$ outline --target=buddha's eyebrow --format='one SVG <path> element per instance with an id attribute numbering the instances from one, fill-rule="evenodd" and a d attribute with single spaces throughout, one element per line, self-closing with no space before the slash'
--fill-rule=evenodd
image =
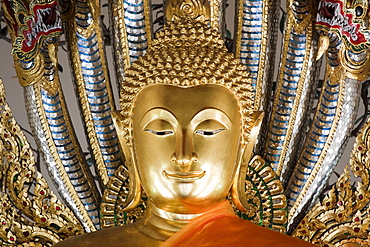
<path id="1" fill-rule="evenodd" d="M 143 115 L 143 116 L 140 121 L 140 125 L 139 126 L 143 129 L 145 129 L 147 126 L 149 124 L 155 120 L 164 120 L 168 122 L 173 126 L 175 127 L 178 126 L 178 122 L 175 116 L 169 110 L 162 108 L 153 108 L 149 110 Z"/>
<path id="2" fill-rule="evenodd" d="M 228 129 L 230 129 L 232 125 L 232 122 L 228 115 L 222 111 L 218 109 L 214 108 L 208 108 L 203 110 L 202 110 L 195 114 L 191 120 L 191 124 L 193 125 L 197 125 L 202 122 L 208 120 L 215 120 L 222 124 Z"/>

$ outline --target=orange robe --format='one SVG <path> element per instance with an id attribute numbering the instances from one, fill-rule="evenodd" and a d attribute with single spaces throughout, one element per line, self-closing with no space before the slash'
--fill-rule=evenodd
<path id="1" fill-rule="evenodd" d="M 161 245 L 161 247 L 180 247 L 184 246 L 191 247 L 225 247 L 227 246 L 236 247 L 311 247 L 316 245 L 309 243 L 297 238 L 291 237 L 263 227 L 254 224 L 246 220 L 241 219 L 234 215 L 232 208 L 228 201 L 226 201 L 213 210 L 202 215 L 192 220 L 185 226 Z"/>

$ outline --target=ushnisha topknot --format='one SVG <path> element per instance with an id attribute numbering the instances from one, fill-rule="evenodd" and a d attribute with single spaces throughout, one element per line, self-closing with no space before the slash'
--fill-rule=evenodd
<path id="1" fill-rule="evenodd" d="M 164 30 L 157 34 L 157 38 L 153 40 L 145 55 L 141 57 L 128 68 L 125 73 L 125 80 L 121 89 L 120 98 L 121 113 L 123 117 L 121 124 L 124 130 L 123 134 L 129 145 L 132 144 L 132 111 L 136 97 L 141 90 L 147 86 L 156 84 L 171 85 L 176 85 L 182 87 L 190 87 L 198 85 L 214 84 L 226 87 L 233 93 L 238 100 L 242 118 L 242 143 L 247 143 L 252 124 L 253 102 L 254 95 L 251 81 L 245 68 L 234 55 L 228 52 L 218 31 L 204 23 L 195 21 L 191 19 L 183 19 L 176 22 L 171 22 L 165 25 Z"/>

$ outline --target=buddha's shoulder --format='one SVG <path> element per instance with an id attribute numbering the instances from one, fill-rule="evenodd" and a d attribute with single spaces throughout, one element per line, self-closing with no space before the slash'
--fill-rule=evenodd
<path id="1" fill-rule="evenodd" d="M 77 236 L 72 237 L 56 244 L 55 247 L 68 247 L 72 246 L 77 247 L 82 247 L 108 246 L 113 247 L 118 246 L 122 247 L 127 246 L 159 246 L 160 242 L 154 240 L 139 232 L 137 224 L 130 224 L 130 225 L 118 227 L 114 227 L 93 232 Z"/>

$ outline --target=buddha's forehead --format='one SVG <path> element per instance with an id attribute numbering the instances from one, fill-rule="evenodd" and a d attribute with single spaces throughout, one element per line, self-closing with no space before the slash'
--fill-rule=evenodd
<path id="1" fill-rule="evenodd" d="M 185 121 L 186 122 L 199 112 L 205 109 L 216 109 L 221 111 L 227 115 L 231 120 L 240 121 L 240 111 L 238 102 L 234 95 L 229 89 L 222 86 L 209 84 L 207 85 L 200 85 L 189 87 L 181 87 L 173 85 L 150 85 L 143 89 L 137 96 L 134 104 L 133 113 L 134 121 L 140 121 L 145 114 L 152 109 L 159 108 L 164 109 L 170 112 L 181 122 Z"/>

